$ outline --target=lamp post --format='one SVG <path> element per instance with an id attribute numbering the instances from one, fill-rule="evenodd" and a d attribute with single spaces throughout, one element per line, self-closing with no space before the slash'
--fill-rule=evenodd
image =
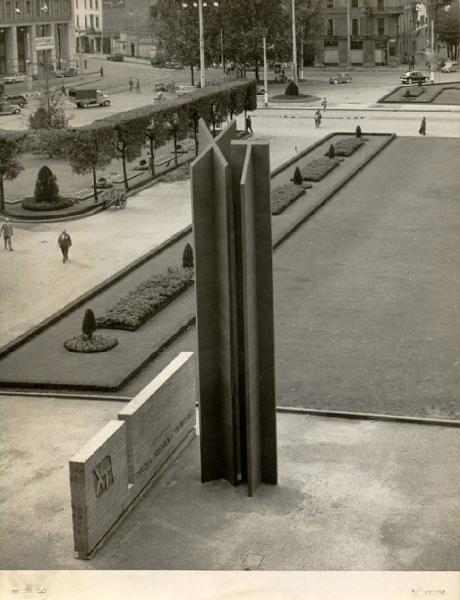
<path id="1" fill-rule="evenodd" d="M 264 73 L 264 106 L 267 107 L 268 105 L 268 85 L 267 64 L 266 42 L 266 37 L 264 34 L 263 41 L 263 51 Z"/>
<path id="2" fill-rule="evenodd" d="M 346 0 L 346 7 L 347 29 L 347 67 L 350 68 L 351 66 L 351 44 L 350 40 L 351 40 L 350 18 L 350 0 Z"/>
<path id="3" fill-rule="evenodd" d="M 293 79 L 296 83 L 298 82 L 297 69 L 297 58 L 296 35 L 296 31 L 295 8 L 295 0 L 292 0 L 292 63 Z"/>
<path id="4" fill-rule="evenodd" d="M 146 129 L 146 134 L 149 140 L 150 150 L 150 168 L 152 177 L 156 176 L 155 175 L 154 154 L 155 130 L 155 121 L 153 117 L 150 123 Z"/>

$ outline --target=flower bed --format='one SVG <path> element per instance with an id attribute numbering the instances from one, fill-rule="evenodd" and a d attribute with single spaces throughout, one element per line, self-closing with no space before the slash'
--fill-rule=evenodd
<path id="1" fill-rule="evenodd" d="M 326 158 L 320 158 L 310 162 L 304 167 L 301 170 L 302 177 L 304 180 L 318 182 L 324 178 L 328 173 L 340 164 L 338 160 Z"/>
<path id="2" fill-rule="evenodd" d="M 169 268 L 166 272 L 146 280 L 135 289 L 122 298 L 102 316 L 97 318 L 97 326 L 101 328 L 110 328 L 134 331 L 168 304 L 193 283 L 193 273 L 192 269 Z"/>
<path id="3" fill-rule="evenodd" d="M 302 195 L 305 193 L 305 189 L 301 186 L 293 183 L 289 183 L 280 186 L 274 189 L 271 194 L 271 199 L 272 215 L 279 215 L 290 205 Z"/>
<path id="4" fill-rule="evenodd" d="M 107 351 L 118 345 L 118 340 L 114 338 L 102 335 L 93 334 L 92 338 L 82 335 L 77 336 L 64 342 L 64 347 L 71 352 L 88 353 L 103 352 Z"/>
<path id="5" fill-rule="evenodd" d="M 361 138 L 351 137 L 340 139 L 335 145 L 335 154 L 338 156 L 342 156 L 346 157 L 350 156 L 359 148 L 364 144 L 364 140 Z"/>
<path id="6" fill-rule="evenodd" d="M 34 211 L 43 211 L 58 210 L 70 207 L 74 204 L 74 199 L 67 197 L 60 197 L 58 202 L 41 202 L 37 203 L 33 197 L 29 197 L 24 199 L 21 204 L 24 209 Z"/>

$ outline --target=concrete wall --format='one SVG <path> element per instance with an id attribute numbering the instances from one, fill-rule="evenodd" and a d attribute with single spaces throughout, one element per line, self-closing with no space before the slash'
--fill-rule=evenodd
<path id="1" fill-rule="evenodd" d="M 118 421 L 111 421 L 70 460 L 70 482 L 75 553 L 78 558 L 89 558 L 91 553 L 147 484 L 176 456 L 195 435 L 196 409 L 195 377 L 192 353 L 182 352 L 118 414 Z"/>

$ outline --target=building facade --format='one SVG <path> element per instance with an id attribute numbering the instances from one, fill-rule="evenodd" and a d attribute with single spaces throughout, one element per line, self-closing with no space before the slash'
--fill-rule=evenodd
<path id="1" fill-rule="evenodd" d="M 404 12 L 405 0 L 325 0 L 325 34 L 322 40 L 317 45 L 315 56 L 315 65 L 337 65 L 341 66 L 354 65 L 372 66 L 379 65 L 397 65 L 400 61 L 400 51 L 398 46 L 400 17 Z M 350 41 L 348 53 L 348 37 Z"/>
<path id="2" fill-rule="evenodd" d="M 73 18 L 72 0 L 0 0 L 0 75 L 13 75 L 18 73 L 38 77 L 41 71 L 47 68 L 62 69 L 74 64 L 75 32 Z"/>
<path id="3" fill-rule="evenodd" d="M 75 3 L 74 9 L 75 19 L 76 43 L 76 49 L 77 53 L 85 52 L 88 53 L 98 53 L 102 52 L 103 25 L 103 0 L 73 0 Z"/>
<path id="4" fill-rule="evenodd" d="M 156 46 L 150 24 L 150 14 L 151 6 L 156 0 L 104 0 L 103 8 L 104 28 L 104 52 L 119 53 L 129 57 L 150 58 L 156 54 Z"/>

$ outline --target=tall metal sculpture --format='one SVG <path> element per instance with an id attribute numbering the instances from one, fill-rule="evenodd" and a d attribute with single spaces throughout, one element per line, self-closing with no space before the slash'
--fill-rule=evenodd
<path id="1" fill-rule="evenodd" d="M 195 256 L 198 338 L 198 387 L 200 407 L 200 433 L 202 482 L 223 478 L 233 485 L 247 481 L 249 496 L 253 495 L 259 483 L 277 484 L 276 418 L 275 399 L 272 254 L 269 149 L 268 143 L 254 143 L 237 140 L 236 121 L 232 122 L 221 134 L 213 138 L 203 121 L 199 121 L 199 134 L 201 152 L 192 165 L 192 201 Z"/>

